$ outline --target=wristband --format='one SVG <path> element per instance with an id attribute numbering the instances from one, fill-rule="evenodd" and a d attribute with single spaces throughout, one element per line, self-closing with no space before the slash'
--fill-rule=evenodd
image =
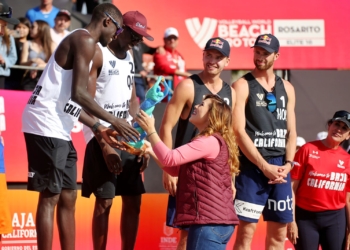
<path id="1" fill-rule="evenodd" d="M 91 128 L 94 133 L 98 130 L 97 129 L 101 124 L 98 122 L 96 122 Z"/>
<path id="2" fill-rule="evenodd" d="M 148 138 L 153 134 L 158 132 L 155 131 L 153 132 L 151 132 L 151 133 L 147 135 L 147 139 Z"/>
<path id="3" fill-rule="evenodd" d="M 291 168 L 292 170 L 295 164 L 293 161 L 286 160 L 285 159 L 284 164 L 289 163 L 291 164 Z"/>

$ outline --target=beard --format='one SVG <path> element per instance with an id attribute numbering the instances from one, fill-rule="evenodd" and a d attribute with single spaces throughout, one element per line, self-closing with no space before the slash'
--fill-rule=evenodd
<path id="1" fill-rule="evenodd" d="M 257 61 L 254 61 L 255 67 L 260 70 L 264 71 L 270 69 L 273 65 L 274 62 L 273 61 L 266 63 L 268 64 L 263 65 L 259 65 L 255 62 Z"/>

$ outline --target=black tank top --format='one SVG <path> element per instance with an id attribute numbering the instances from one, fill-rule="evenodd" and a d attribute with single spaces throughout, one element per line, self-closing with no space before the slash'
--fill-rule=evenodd
<path id="1" fill-rule="evenodd" d="M 247 80 L 249 87 L 249 96 L 245 107 L 246 125 L 246 131 L 249 136 L 260 153 L 265 158 L 267 158 L 285 155 L 286 138 L 287 128 L 287 122 L 286 118 L 287 112 L 286 108 L 288 101 L 288 97 L 284 87 L 283 81 L 280 77 L 276 76 L 275 81 L 275 86 L 273 92 L 272 92 L 276 98 L 276 103 L 277 107 L 274 112 L 269 111 L 267 106 L 270 102 L 266 96 L 268 93 L 258 82 L 251 73 L 249 73 L 243 76 Z"/>
<path id="2" fill-rule="evenodd" d="M 197 135 L 198 131 L 193 124 L 188 121 L 190 117 L 193 109 L 195 105 L 202 103 L 204 95 L 213 94 L 205 85 L 202 81 L 199 76 L 195 74 L 189 77 L 193 80 L 194 88 L 194 98 L 193 102 L 189 116 L 185 119 L 179 119 L 178 124 L 175 140 L 175 145 L 174 143 L 175 148 L 183 145 L 191 141 L 191 139 Z M 232 108 L 232 94 L 230 85 L 223 81 L 223 85 L 221 89 L 217 94 Z"/>

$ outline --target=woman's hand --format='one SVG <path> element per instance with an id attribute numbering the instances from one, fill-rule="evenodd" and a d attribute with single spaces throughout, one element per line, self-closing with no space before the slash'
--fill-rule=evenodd
<path id="1" fill-rule="evenodd" d="M 295 221 L 292 222 L 287 224 L 287 236 L 290 242 L 294 245 L 296 244 L 298 236 L 298 229 L 297 225 Z"/>
<path id="2" fill-rule="evenodd" d="M 155 120 L 153 116 L 151 117 L 148 115 L 142 110 L 140 110 L 139 114 L 138 112 L 135 119 L 136 121 L 144 131 L 148 134 L 152 133 L 152 132 L 156 131 L 155 128 Z"/>

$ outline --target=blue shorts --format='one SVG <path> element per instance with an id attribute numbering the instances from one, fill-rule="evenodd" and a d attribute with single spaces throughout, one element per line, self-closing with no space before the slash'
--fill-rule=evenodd
<path id="1" fill-rule="evenodd" d="M 166 217 L 166 225 L 170 227 L 182 229 L 180 230 L 189 230 L 189 227 L 183 227 L 175 226 L 173 225 L 176 213 L 176 197 L 169 195 L 168 199 L 168 203 Z"/>
<path id="2" fill-rule="evenodd" d="M 240 160 L 240 172 L 236 179 L 235 185 L 236 189 L 235 209 L 239 219 L 244 221 L 257 223 L 262 213 L 263 215 L 264 221 L 270 221 L 282 223 L 288 223 L 293 221 L 292 204 L 292 195 L 290 174 L 286 177 L 287 183 L 279 184 L 268 184 L 268 178 L 263 174 L 261 170 L 252 163 L 244 156 Z M 284 161 L 284 156 L 271 158 L 267 162 L 274 165 L 282 166 Z"/>

